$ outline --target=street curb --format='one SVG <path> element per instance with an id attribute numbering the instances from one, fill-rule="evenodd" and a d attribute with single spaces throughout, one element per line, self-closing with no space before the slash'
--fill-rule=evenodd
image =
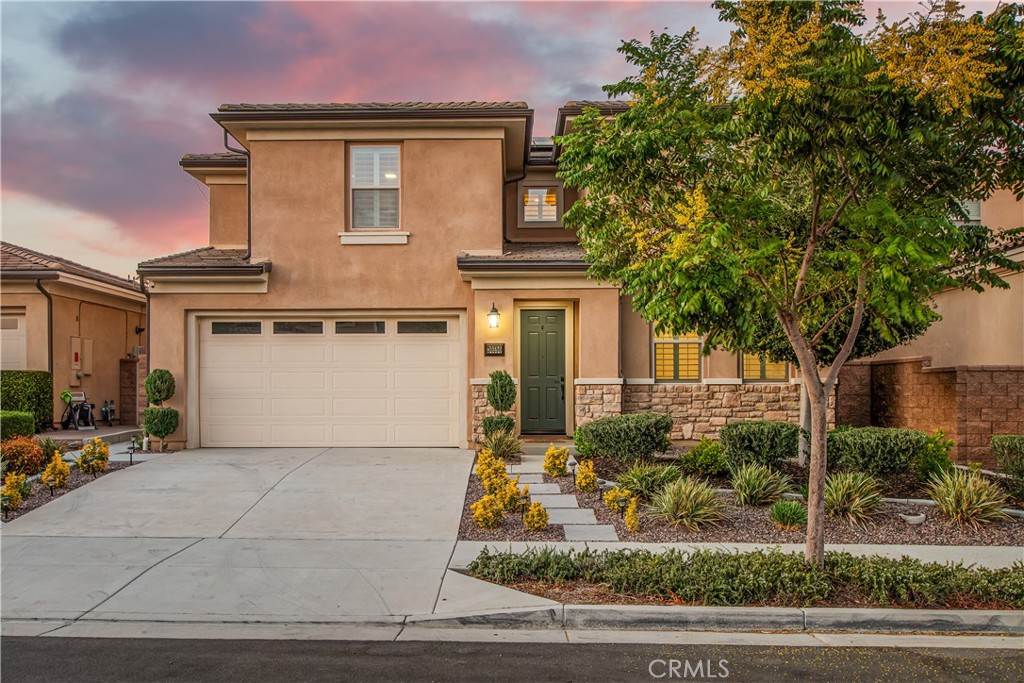
<path id="1" fill-rule="evenodd" d="M 811 608 L 577 605 L 561 605 L 552 607 L 506 609 L 487 612 L 409 616 L 406 625 L 446 628 L 536 629 L 555 628 L 574 630 L 727 631 L 817 632 L 822 631 L 902 633 L 909 632 L 938 634 L 947 633 L 1024 634 L 1024 610 L 932 610 L 853 608 Z"/>

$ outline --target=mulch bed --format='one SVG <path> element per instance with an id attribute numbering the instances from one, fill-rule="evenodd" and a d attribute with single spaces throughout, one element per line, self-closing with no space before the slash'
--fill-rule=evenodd
<path id="1" fill-rule="evenodd" d="M 90 474 L 84 474 L 76 468 L 71 469 L 67 486 L 60 489 L 54 489 L 52 497 L 48 487 L 38 480 L 31 483 L 32 487 L 32 494 L 24 499 L 19 508 L 11 511 L 1 519 L 6 522 L 15 519 L 73 490 L 86 485 L 105 475 L 132 466 L 127 462 L 109 462 L 105 471 L 99 474 L 95 478 Z"/>
<path id="2" fill-rule="evenodd" d="M 470 506 L 486 494 L 479 479 L 474 473 L 470 477 L 458 536 L 459 540 L 486 541 L 565 541 L 564 531 L 562 525 L 550 525 L 545 531 L 529 531 L 524 525 L 519 513 L 506 513 L 499 527 L 491 529 L 480 528 L 473 521 Z M 546 474 L 545 481 L 550 481 Z"/>

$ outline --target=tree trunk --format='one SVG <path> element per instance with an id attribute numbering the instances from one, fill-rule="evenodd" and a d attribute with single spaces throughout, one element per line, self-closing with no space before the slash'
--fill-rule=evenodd
<path id="1" fill-rule="evenodd" d="M 824 488 L 827 464 L 827 404 L 828 392 L 822 386 L 820 391 L 808 391 L 810 420 L 810 465 L 808 475 L 808 516 L 805 558 L 808 564 L 822 566 L 824 557 L 824 529 L 825 525 Z"/>
<path id="2" fill-rule="evenodd" d="M 798 464 L 802 467 L 807 467 L 810 450 L 810 444 L 811 416 L 809 398 L 806 382 L 802 377 L 800 387 L 799 419 L 801 432 L 799 439 Z"/>

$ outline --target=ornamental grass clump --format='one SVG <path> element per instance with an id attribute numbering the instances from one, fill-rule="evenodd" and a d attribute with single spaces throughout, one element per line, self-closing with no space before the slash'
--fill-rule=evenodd
<path id="1" fill-rule="evenodd" d="M 492 495 L 485 495 L 479 500 L 471 505 L 472 517 L 475 524 L 482 528 L 497 528 L 500 524 L 505 512 L 504 507 L 497 497 Z"/>
<path id="2" fill-rule="evenodd" d="M 92 474 L 94 478 L 106 469 L 109 459 L 109 445 L 97 437 L 83 445 L 82 451 L 76 460 L 76 464 L 81 471 L 86 474 Z"/>
<path id="3" fill-rule="evenodd" d="M 485 449 L 492 451 L 495 457 L 507 460 L 509 458 L 518 455 L 522 450 L 522 441 L 515 434 L 510 431 L 501 430 L 492 433 L 486 436 L 483 441 L 483 445 Z"/>
<path id="4" fill-rule="evenodd" d="M 638 463 L 618 475 L 617 482 L 620 486 L 628 489 L 644 502 L 648 502 L 660 491 L 665 488 L 668 484 L 677 480 L 682 476 L 678 467 L 674 465 L 667 466 Z"/>
<path id="5" fill-rule="evenodd" d="M 788 477 L 764 465 L 753 463 L 749 463 L 738 468 L 734 473 L 732 479 L 732 486 L 735 492 L 736 504 L 740 506 L 757 506 L 766 505 L 777 500 L 791 488 L 791 482 Z"/>
<path id="6" fill-rule="evenodd" d="M 548 527 L 549 521 L 549 514 L 541 503 L 535 502 L 528 507 L 523 516 L 524 526 L 531 531 L 543 531 Z"/>
<path id="7" fill-rule="evenodd" d="M 882 496 L 880 482 L 872 476 L 858 472 L 841 472 L 827 476 L 824 492 L 824 503 L 827 513 L 837 517 L 844 517 L 853 524 L 866 524 L 875 513 Z"/>
<path id="8" fill-rule="evenodd" d="M 1008 497 L 998 485 L 977 473 L 954 469 L 933 476 L 927 488 L 929 495 L 936 503 L 940 511 L 956 524 L 978 526 L 1007 518 L 1009 516 L 1002 510 L 1008 503 Z"/>
<path id="9" fill-rule="evenodd" d="M 595 473 L 593 461 L 589 460 L 583 460 L 577 465 L 575 483 L 577 489 L 582 492 L 592 492 L 597 490 L 598 486 L 597 477 Z"/>
<path id="10" fill-rule="evenodd" d="M 543 467 L 544 472 L 553 477 L 559 477 L 566 476 L 567 472 L 567 466 L 569 455 L 569 449 L 564 447 L 560 448 L 551 443 L 545 453 L 545 457 Z"/>
<path id="11" fill-rule="evenodd" d="M 55 450 L 51 459 L 44 470 L 41 476 L 42 483 L 50 488 L 51 497 L 55 488 L 63 488 L 67 485 L 70 475 L 70 465 L 63 460 L 60 450 Z"/>
<path id="12" fill-rule="evenodd" d="M 684 477 L 668 484 L 652 498 L 649 510 L 652 516 L 659 517 L 674 525 L 681 525 L 692 532 L 705 525 L 717 526 L 724 517 L 723 505 L 717 497 L 714 489 L 702 481 L 688 477 Z"/>
<path id="13" fill-rule="evenodd" d="M 769 514 L 770 518 L 776 527 L 784 531 L 798 531 L 806 524 L 807 518 L 807 511 L 803 504 L 797 501 L 791 500 L 778 500 L 769 509 Z"/>

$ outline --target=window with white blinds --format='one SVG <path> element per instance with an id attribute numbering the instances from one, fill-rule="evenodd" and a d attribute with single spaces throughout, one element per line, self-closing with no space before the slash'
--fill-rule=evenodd
<path id="1" fill-rule="evenodd" d="M 524 222 L 553 222 L 559 220 L 558 193 L 555 187 L 532 187 L 525 189 L 523 198 L 524 208 Z"/>
<path id="2" fill-rule="evenodd" d="M 352 146 L 350 163 L 351 173 L 350 180 L 353 229 L 397 229 L 399 224 L 400 159 L 399 146 L 360 146 Z"/>
<path id="3" fill-rule="evenodd" d="M 961 207 L 966 215 L 966 222 L 973 223 L 981 222 L 981 200 L 964 200 L 960 202 Z"/>

